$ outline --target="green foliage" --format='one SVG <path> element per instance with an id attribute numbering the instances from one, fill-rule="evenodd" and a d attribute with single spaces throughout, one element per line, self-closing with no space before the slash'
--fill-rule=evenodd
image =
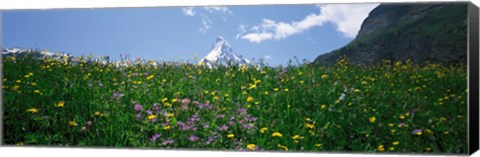
<path id="1" fill-rule="evenodd" d="M 330 66 L 297 66 L 256 68 L 239 66 L 209 69 L 202 66 L 163 64 L 156 66 L 149 64 L 135 64 L 129 67 L 115 67 L 113 63 L 104 65 L 96 62 L 46 59 L 35 59 L 29 55 L 16 57 L 4 57 L 3 109 L 4 113 L 4 144 L 64 146 L 162 148 L 175 148 L 229 150 L 251 149 L 258 150 L 319 151 L 394 152 L 467 153 L 467 69 L 463 66 L 445 66 L 434 64 L 419 66 L 410 62 L 385 62 L 369 67 L 353 64 L 345 58 Z M 415 129 L 421 129 L 421 134 L 411 134 Z"/>

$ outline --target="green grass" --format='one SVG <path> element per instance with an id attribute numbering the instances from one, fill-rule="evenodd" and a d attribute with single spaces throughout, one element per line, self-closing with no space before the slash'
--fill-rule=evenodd
<path id="1" fill-rule="evenodd" d="M 420 67 L 409 62 L 398 62 L 393 65 L 387 62 L 369 67 L 354 65 L 343 59 L 330 66 L 300 66 L 249 68 L 239 66 L 210 69 L 200 66 L 162 64 L 158 66 L 136 64 L 129 68 L 83 61 L 77 64 L 68 60 L 58 61 L 51 59 L 34 60 L 29 54 L 17 57 L 3 57 L 3 119 L 4 145 L 28 145 L 142 148 L 177 148 L 223 150 L 249 150 L 247 146 L 255 150 L 302 151 L 404 152 L 451 153 L 467 153 L 467 80 L 465 66 L 445 66 L 434 64 Z M 421 129 L 421 134 L 411 134 L 416 129 Z M 162 134 L 155 140 L 150 139 L 156 134 Z M 278 132 L 282 137 L 271 136 Z M 58 106 L 59 102 L 64 102 L 64 107 Z M 223 126 L 228 126 L 223 130 L 219 130 Z"/>

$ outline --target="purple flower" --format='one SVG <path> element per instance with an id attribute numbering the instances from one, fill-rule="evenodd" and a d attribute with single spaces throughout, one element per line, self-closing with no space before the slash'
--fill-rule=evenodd
<path id="1" fill-rule="evenodd" d="M 153 110 L 155 111 L 159 111 L 160 109 L 159 105 L 160 104 L 157 103 L 153 104 Z"/>
<path id="2" fill-rule="evenodd" d="M 182 103 L 187 104 L 189 104 L 191 102 L 188 98 L 184 98 L 182 101 Z"/>
<path id="3" fill-rule="evenodd" d="M 225 118 L 225 115 L 223 114 L 221 114 L 216 117 L 220 118 Z"/>
<path id="4" fill-rule="evenodd" d="M 174 140 L 170 139 L 164 141 L 163 140 L 162 145 L 166 145 L 176 142 Z"/>
<path id="5" fill-rule="evenodd" d="M 189 137 L 189 141 L 193 141 L 192 142 L 200 140 L 198 139 L 200 138 L 194 135 L 193 135 Z"/>
<path id="6" fill-rule="evenodd" d="M 230 125 L 234 125 L 234 122 L 233 121 L 229 121 L 228 124 Z"/>
<path id="7" fill-rule="evenodd" d="M 153 113 L 151 110 L 146 110 L 146 112 L 150 115 L 154 114 Z"/>
<path id="8" fill-rule="evenodd" d="M 249 124 L 243 124 L 243 127 L 249 129 L 253 128 L 253 126 Z"/>
<path id="9" fill-rule="evenodd" d="M 136 118 L 139 119 L 140 119 L 142 115 L 143 114 L 139 113 L 137 115 L 136 113 Z"/>
<path id="10" fill-rule="evenodd" d="M 135 104 L 134 109 L 134 110 L 139 111 L 143 110 L 143 106 L 140 104 Z"/>
<path id="11" fill-rule="evenodd" d="M 253 117 L 248 119 L 249 122 L 256 121 L 257 119 L 257 117 Z"/>
<path id="12" fill-rule="evenodd" d="M 81 130 L 83 132 L 87 131 L 87 127 L 82 127 Z"/>
<path id="13" fill-rule="evenodd" d="M 207 145 L 211 143 L 214 139 L 213 137 L 209 137 L 205 143 L 206 145 L 207 143 Z"/>
<path id="14" fill-rule="evenodd" d="M 188 108 L 188 106 L 184 104 L 184 105 L 181 106 L 182 111 L 183 110 L 187 110 Z"/>
<path id="15" fill-rule="evenodd" d="M 205 123 L 204 125 L 203 123 L 203 128 L 209 128 L 210 127 L 209 124 Z"/>
<path id="16" fill-rule="evenodd" d="M 197 127 L 194 127 L 190 129 L 193 131 L 197 131 Z"/>
<path id="17" fill-rule="evenodd" d="M 99 87 L 103 87 L 103 84 L 101 83 L 98 84 Z"/>
<path id="18" fill-rule="evenodd" d="M 152 135 L 152 137 L 150 139 L 150 141 L 154 142 L 155 141 L 160 137 L 163 135 L 160 134 L 156 134 Z"/>
<path id="19" fill-rule="evenodd" d="M 241 113 L 246 113 L 246 108 L 240 108 L 242 109 L 238 109 L 237 112 L 243 114 Z"/>
<path id="20" fill-rule="evenodd" d="M 229 120 L 231 121 L 235 119 L 235 116 L 231 116 Z"/>
<path id="21" fill-rule="evenodd" d="M 223 131 L 227 130 L 228 128 L 228 126 L 224 125 L 220 127 L 218 127 L 218 130 Z"/>

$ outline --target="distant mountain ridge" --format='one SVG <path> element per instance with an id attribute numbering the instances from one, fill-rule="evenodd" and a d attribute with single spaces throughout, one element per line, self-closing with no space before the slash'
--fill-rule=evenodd
<path id="1" fill-rule="evenodd" d="M 319 56 L 314 60 L 313 64 L 331 64 L 336 62 L 340 57 L 345 56 L 352 62 L 358 64 L 375 64 L 387 59 L 394 61 L 400 60 L 404 61 L 409 59 L 415 63 L 422 64 L 428 62 L 446 64 L 454 63 L 467 64 L 467 3 L 459 2 L 454 3 L 428 3 L 424 4 L 420 3 L 402 4 L 382 4 L 371 11 L 369 15 L 363 22 L 360 31 L 354 40 L 342 48 L 333 51 Z"/>

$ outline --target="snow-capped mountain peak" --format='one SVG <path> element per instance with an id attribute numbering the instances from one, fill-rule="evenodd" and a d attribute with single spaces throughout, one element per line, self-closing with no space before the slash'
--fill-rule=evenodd
<path id="1" fill-rule="evenodd" d="M 230 44 L 227 40 L 220 36 L 217 38 L 215 43 L 210 51 L 205 57 L 201 59 L 199 64 L 203 64 L 211 68 L 216 66 L 217 65 L 224 65 L 226 66 L 230 64 L 245 64 L 247 65 L 252 63 L 248 60 L 238 56 L 233 53 L 233 50 Z"/>

